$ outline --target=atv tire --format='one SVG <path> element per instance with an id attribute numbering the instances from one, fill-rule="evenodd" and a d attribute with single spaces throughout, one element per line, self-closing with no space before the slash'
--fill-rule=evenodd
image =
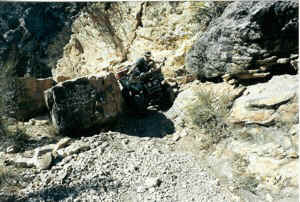
<path id="1" fill-rule="evenodd" d="M 146 112 L 148 105 L 145 97 L 142 93 L 141 95 L 136 95 L 133 97 L 132 98 L 132 102 L 131 107 L 137 111 L 135 112 L 142 113 Z"/>
<path id="2" fill-rule="evenodd" d="M 162 87 L 162 94 L 161 98 L 159 102 L 159 108 L 163 111 L 165 111 L 169 109 L 172 105 L 175 98 L 175 94 L 171 86 L 167 84 L 164 84 Z"/>

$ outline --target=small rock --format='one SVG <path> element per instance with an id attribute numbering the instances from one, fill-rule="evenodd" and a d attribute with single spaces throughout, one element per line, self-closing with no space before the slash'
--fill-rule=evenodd
<path id="1" fill-rule="evenodd" d="M 300 156 L 296 153 L 298 152 L 292 151 L 287 154 L 287 158 L 298 159 L 299 157 Z"/>
<path id="2" fill-rule="evenodd" d="M 44 170 L 48 169 L 50 166 L 52 162 L 52 155 L 49 151 L 49 153 L 43 155 L 39 157 L 35 158 L 35 162 L 34 163 L 37 169 Z"/>
<path id="3" fill-rule="evenodd" d="M 130 142 L 129 141 L 128 139 L 124 139 L 123 142 L 124 145 L 126 145 Z"/>
<path id="4" fill-rule="evenodd" d="M 25 158 L 20 156 L 18 157 L 17 158 L 12 160 L 8 160 L 10 164 L 12 164 L 16 166 L 17 167 L 25 168 L 29 168 L 34 166 L 34 163 L 32 159 L 30 158 Z"/>
<path id="5" fill-rule="evenodd" d="M 298 66 L 299 62 L 297 58 L 296 60 L 294 60 L 290 61 L 290 63 L 295 70 L 298 71 L 299 67 Z"/>
<path id="6" fill-rule="evenodd" d="M 148 188 L 160 186 L 161 182 L 161 180 L 157 177 L 149 177 L 145 180 L 145 184 L 144 184 L 146 188 Z"/>
<path id="7" fill-rule="evenodd" d="M 277 60 L 277 63 L 280 64 L 287 64 L 291 61 L 290 60 L 289 58 L 281 58 Z"/>
<path id="8" fill-rule="evenodd" d="M 273 63 L 278 60 L 277 56 L 273 56 L 266 58 L 262 60 L 258 60 L 255 62 L 259 65 L 264 65 Z"/>
<path id="9" fill-rule="evenodd" d="M 173 135 L 172 141 L 176 142 L 177 141 L 181 138 L 180 134 L 178 133 L 177 133 Z"/>
<path id="10" fill-rule="evenodd" d="M 109 143 L 107 142 L 103 142 L 105 143 L 101 144 L 101 148 L 105 148 L 109 146 Z"/>
<path id="11" fill-rule="evenodd" d="M 294 125 L 290 128 L 289 133 L 292 135 L 296 135 L 297 134 L 299 125 L 297 124 Z"/>
<path id="12" fill-rule="evenodd" d="M 272 196 L 268 193 L 267 195 L 266 193 L 266 200 L 269 202 L 273 202 L 273 200 Z"/>
<path id="13" fill-rule="evenodd" d="M 72 139 L 68 137 L 64 137 L 66 138 L 62 138 L 57 144 L 58 149 L 61 148 L 65 147 L 66 145 L 70 143 Z"/>
<path id="14" fill-rule="evenodd" d="M 18 149 L 16 146 L 9 146 L 8 148 L 7 146 L 6 153 L 17 153 Z"/>
<path id="15" fill-rule="evenodd" d="M 35 120 L 35 125 L 39 126 L 46 125 L 50 122 L 47 120 Z"/>
<path id="16" fill-rule="evenodd" d="M 142 193 L 146 191 L 146 190 L 143 186 L 139 186 L 138 188 L 137 186 L 137 193 Z"/>
<path id="17" fill-rule="evenodd" d="M 149 189 L 150 194 L 151 193 L 154 193 L 155 192 L 155 188 L 153 187 Z"/>
<path id="18" fill-rule="evenodd" d="M 97 141 L 96 141 L 91 144 L 93 147 L 94 148 L 99 147 L 97 146 L 101 145 L 101 142 Z"/>
<path id="19" fill-rule="evenodd" d="M 188 135 L 187 129 L 186 131 L 185 129 L 181 131 L 180 136 L 180 137 L 184 137 Z"/>
<path id="20" fill-rule="evenodd" d="M 36 122 L 34 119 L 30 119 L 28 123 L 30 125 L 35 125 L 35 121 Z"/>
<path id="21" fill-rule="evenodd" d="M 66 152 L 65 150 L 66 156 L 68 156 L 74 154 L 78 154 L 79 152 L 86 151 L 90 149 L 90 146 L 86 143 L 75 143 L 66 148 Z"/>
<path id="22" fill-rule="evenodd" d="M 294 59 L 298 58 L 298 54 L 291 54 L 290 57 L 290 59 Z"/>

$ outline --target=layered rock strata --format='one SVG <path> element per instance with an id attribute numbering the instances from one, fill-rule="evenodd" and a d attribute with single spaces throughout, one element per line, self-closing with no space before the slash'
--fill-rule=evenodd
<path id="1" fill-rule="evenodd" d="M 290 62 L 298 52 L 298 3 L 290 1 L 286 2 L 275 1 L 277 2 L 234 2 L 227 7 L 221 17 L 214 20 L 209 26 L 207 31 L 197 39 L 188 53 L 185 59 L 185 64 L 188 71 L 202 79 L 211 79 L 220 78 L 223 74 L 228 74 L 238 79 L 244 79 L 259 78 L 268 76 L 270 74 L 259 74 L 267 71 L 273 74 L 279 74 L 286 73 L 295 74 L 297 71 L 294 66 L 294 62 Z"/>

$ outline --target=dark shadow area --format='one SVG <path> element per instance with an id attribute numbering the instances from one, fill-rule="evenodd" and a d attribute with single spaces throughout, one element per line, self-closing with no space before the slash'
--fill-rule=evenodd
<path id="1" fill-rule="evenodd" d="M 55 144 L 59 141 L 60 137 L 59 136 L 51 137 L 45 136 L 40 139 L 36 139 L 36 140 L 26 134 L 22 131 L 20 131 L 16 133 L 9 132 L 9 133 L 2 136 L 0 138 L 1 143 L 0 150 L 4 152 L 8 147 L 13 146 L 16 150 L 17 153 L 21 152 L 37 149 L 36 148 L 51 144 Z"/>
<path id="2" fill-rule="evenodd" d="M 45 201 L 63 201 L 61 200 L 73 201 L 79 194 L 85 190 L 89 189 L 90 190 L 94 190 L 98 193 L 117 192 L 119 187 L 122 186 L 120 182 L 114 178 L 108 173 L 107 175 L 95 178 L 94 178 L 88 182 L 86 181 L 79 184 L 79 183 L 70 186 L 69 183 L 73 180 L 69 177 L 67 177 L 62 180 L 62 184 L 49 185 L 49 186 L 37 191 L 32 192 L 25 196 L 20 196 L 18 197 L 14 195 L 0 195 L 1 202 L 8 202 L 12 201 L 17 202 L 22 202 L 31 201 L 34 199 L 38 201 L 42 200 Z M 1 200 L 2 198 L 5 199 L 7 200 Z M 92 200 L 92 195 L 91 198 Z"/>
<path id="3" fill-rule="evenodd" d="M 12 202 L 21 201 L 19 200 L 18 200 L 16 196 L 12 194 L 0 194 L 0 201 L 3 202 Z"/>
<path id="4" fill-rule="evenodd" d="M 95 125 L 91 127 L 83 129 L 77 128 L 73 129 L 69 129 L 64 132 L 60 133 L 61 136 L 66 136 L 75 139 L 80 139 L 82 137 L 89 137 L 100 133 L 101 132 L 110 130 L 112 123 L 111 124 L 97 125 Z"/>
<path id="5" fill-rule="evenodd" d="M 48 132 L 47 135 L 28 135 L 26 131 L 30 126 L 24 126 L 25 123 L 19 123 L 14 119 L 10 118 L 11 120 L 7 119 L 0 120 L 0 140 L 1 144 L 0 147 L 0 151 L 5 152 L 6 149 L 11 146 L 15 148 L 16 152 L 23 152 L 28 150 L 32 150 L 38 147 L 41 147 L 45 145 L 57 143 L 62 137 L 61 135 L 55 133 L 53 126 L 49 125 L 43 125 L 41 129 L 44 133 Z M 48 120 L 47 116 L 41 116 L 33 118 L 36 120 Z"/>
<path id="6" fill-rule="evenodd" d="M 206 82 L 221 83 L 223 82 L 223 79 L 220 77 L 205 78 L 204 77 L 202 78 L 198 76 L 197 78 L 200 82 L 205 83 Z"/>
<path id="7" fill-rule="evenodd" d="M 245 80 L 239 80 L 238 83 L 244 86 L 249 86 L 261 83 L 265 83 L 269 81 L 272 77 L 272 75 L 270 75 L 264 78 L 249 79 Z"/>
<path id="8" fill-rule="evenodd" d="M 154 110 L 155 109 L 149 109 L 148 111 L 142 114 L 137 114 L 133 112 L 127 112 L 119 118 L 118 122 L 111 129 L 111 131 L 115 131 L 133 136 L 144 137 L 152 137 L 161 138 L 168 134 L 171 134 L 175 132 L 175 128 L 173 122 L 165 116 L 162 112 Z"/>
<path id="9" fill-rule="evenodd" d="M 67 136 L 71 138 L 89 137 L 102 132 L 112 131 L 117 132 L 123 133 L 134 136 L 145 137 L 155 137 L 159 138 L 163 137 L 168 134 L 171 134 L 175 132 L 175 128 L 173 122 L 164 115 L 162 111 L 159 111 L 155 109 L 149 109 L 143 113 L 137 113 L 133 111 L 127 111 L 120 115 L 117 120 L 113 120 L 106 124 L 98 125 L 85 129 L 71 129 L 65 131 L 68 131 L 59 135 L 62 136 Z"/>
<path id="10" fill-rule="evenodd" d="M 264 78 L 251 79 L 245 80 L 239 80 L 239 83 L 245 86 L 254 85 L 260 83 L 268 82 L 273 76 L 283 75 L 285 74 L 292 75 L 296 75 L 297 73 L 297 72 L 291 65 L 285 64 L 276 64 L 269 68 L 268 72 L 270 72 L 270 75 Z"/>
<path id="11" fill-rule="evenodd" d="M 16 200 L 14 201 L 18 202 L 22 202 L 29 201 L 35 198 L 38 200 L 39 199 L 43 199 L 46 201 L 58 201 L 63 200 L 67 198 L 71 195 L 75 197 L 78 195 L 78 191 L 77 191 L 80 185 L 79 184 L 77 188 L 72 186 L 70 187 L 66 185 L 57 185 L 55 186 L 46 188 L 41 190 L 37 192 L 33 192 L 29 194 L 25 197 L 19 198 Z"/>

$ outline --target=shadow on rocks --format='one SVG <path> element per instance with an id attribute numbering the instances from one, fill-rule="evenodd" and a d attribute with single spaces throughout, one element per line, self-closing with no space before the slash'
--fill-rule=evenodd
<path id="1" fill-rule="evenodd" d="M 123 115 L 122 116 L 119 120 L 118 123 L 110 130 L 134 136 L 143 137 L 150 137 L 161 138 L 168 134 L 171 134 L 175 132 L 175 128 L 173 122 L 165 116 L 162 112 L 154 110 L 149 110 L 145 113 L 141 114 L 132 113 L 128 112 Z"/>
<path id="2" fill-rule="evenodd" d="M 35 191 L 29 193 L 24 196 L 19 197 L 13 196 L 9 198 L 8 202 L 12 201 L 16 202 L 37 201 L 60 201 L 64 200 L 69 201 L 75 201 L 76 198 L 83 198 L 82 201 L 96 201 L 93 196 L 88 194 L 84 196 L 80 194 L 85 192 L 87 193 L 92 190 L 96 191 L 99 195 L 103 195 L 107 192 L 117 192 L 117 190 L 120 186 L 120 183 L 113 183 L 117 180 L 113 179 L 109 174 L 106 176 L 102 176 L 101 178 L 97 177 L 87 182 L 87 181 L 75 183 L 74 185 L 64 184 L 65 182 L 62 182 L 63 184 L 58 184 Z M 91 198 L 85 198 L 89 196 Z"/>
<path id="3" fill-rule="evenodd" d="M 21 198 L 18 202 L 25 201 L 29 201 L 35 198 L 39 201 L 43 201 L 41 200 L 48 201 L 57 201 L 65 199 L 73 196 L 74 197 L 78 195 L 78 194 L 75 187 L 71 187 L 64 185 L 57 185 L 57 186 L 46 188 L 41 190 L 37 192 L 30 193 L 30 194 L 26 196 Z"/>

